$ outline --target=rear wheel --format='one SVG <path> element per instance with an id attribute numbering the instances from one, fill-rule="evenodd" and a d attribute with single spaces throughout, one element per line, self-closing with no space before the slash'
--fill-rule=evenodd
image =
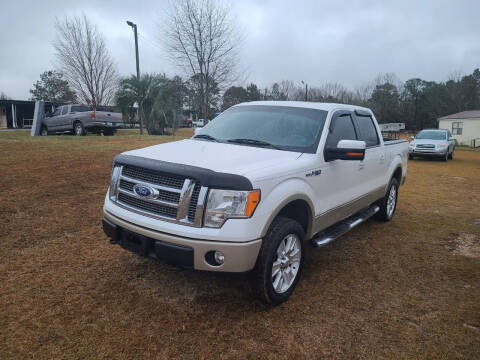
<path id="1" fill-rule="evenodd" d="M 48 128 L 47 130 L 46 126 L 42 126 L 40 131 L 40 135 L 43 136 L 47 136 L 48 134 Z"/>
<path id="2" fill-rule="evenodd" d="M 77 136 L 85 136 L 86 134 L 82 123 L 78 121 L 74 123 L 74 135 Z"/>
<path id="3" fill-rule="evenodd" d="M 267 303 L 274 304 L 279 304 L 287 300 L 293 292 L 295 287 L 299 280 L 303 265 L 305 252 L 303 243 L 305 236 L 302 226 L 296 221 L 288 218 L 280 217 L 275 219 L 263 241 L 256 265 L 250 276 L 252 288 L 256 296 Z"/>
<path id="4" fill-rule="evenodd" d="M 377 214 L 377 218 L 383 221 L 389 221 L 392 219 L 396 209 L 398 194 L 399 184 L 396 178 L 392 178 L 389 184 L 385 197 L 381 199 L 378 203 L 380 209 Z"/>

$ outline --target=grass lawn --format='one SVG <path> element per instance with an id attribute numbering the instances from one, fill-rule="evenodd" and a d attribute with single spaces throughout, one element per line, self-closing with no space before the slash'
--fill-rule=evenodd
<path id="1" fill-rule="evenodd" d="M 396 216 L 391 223 L 368 221 L 329 246 L 311 251 L 301 281 L 291 299 L 279 307 L 267 307 L 250 296 L 246 276 L 183 271 L 139 257 L 109 244 L 101 228 L 102 206 L 109 180 L 111 160 L 118 152 L 191 136 L 192 130 L 181 129 L 175 137 L 139 136 L 136 131 L 121 131 L 113 137 L 93 136 L 55 136 L 31 138 L 28 132 L 5 132 L 0 134 L 0 359 L 42 359 L 75 358 L 95 359 L 196 358 L 267 358 L 276 359 L 323 358 L 384 358 L 479 359 L 480 352 L 480 151 L 457 149 L 454 160 L 447 162 L 420 160 L 410 161 L 406 185 L 401 188 Z"/>

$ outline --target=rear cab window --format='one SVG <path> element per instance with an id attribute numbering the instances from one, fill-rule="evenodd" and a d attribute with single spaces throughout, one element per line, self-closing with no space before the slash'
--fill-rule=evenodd
<path id="1" fill-rule="evenodd" d="M 359 131 L 359 140 L 365 141 L 367 147 L 371 147 L 378 146 L 380 143 L 378 134 L 373 120 L 371 116 L 361 114 L 363 115 L 356 115 L 356 124 Z"/>
<path id="2" fill-rule="evenodd" d="M 67 114 L 68 110 L 68 106 L 63 106 L 61 107 L 62 111 L 61 114 L 63 115 Z"/>
<path id="3" fill-rule="evenodd" d="M 72 114 L 74 112 L 86 112 L 90 111 L 90 108 L 87 106 L 72 106 L 71 109 Z"/>

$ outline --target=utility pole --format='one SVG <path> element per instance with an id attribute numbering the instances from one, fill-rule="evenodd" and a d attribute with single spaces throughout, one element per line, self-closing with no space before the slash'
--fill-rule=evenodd
<path id="1" fill-rule="evenodd" d="M 136 60 L 136 64 L 137 80 L 140 81 L 139 57 L 138 46 L 137 25 L 130 21 L 126 21 L 129 26 L 133 28 L 135 41 Z M 138 105 L 138 114 L 140 122 L 140 134 L 143 135 L 143 125 L 142 108 L 140 102 Z"/>
<path id="2" fill-rule="evenodd" d="M 307 103 L 308 99 L 308 84 L 302 80 L 301 83 L 304 84 L 305 84 L 305 100 Z"/>

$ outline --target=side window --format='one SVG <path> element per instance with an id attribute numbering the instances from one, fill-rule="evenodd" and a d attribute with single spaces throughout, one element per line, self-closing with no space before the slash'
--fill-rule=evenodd
<path id="1" fill-rule="evenodd" d="M 352 119 L 350 115 L 346 114 L 336 117 L 336 118 L 334 127 L 332 131 L 328 136 L 326 142 L 326 147 L 330 147 L 335 148 L 340 140 L 357 140 L 355 129 L 353 125 Z"/>
<path id="2" fill-rule="evenodd" d="M 61 111 L 61 107 L 57 108 L 53 114 L 53 116 L 57 116 L 60 115 Z"/>
<path id="3" fill-rule="evenodd" d="M 360 140 L 365 141 L 367 147 L 375 146 L 379 144 L 379 140 L 378 136 L 373 120 L 370 116 L 357 116 L 356 118 L 360 134 Z"/>
<path id="4" fill-rule="evenodd" d="M 65 115 L 66 114 L 68 110 L 68 106 L 62 106 L 62 115 Z"/>

